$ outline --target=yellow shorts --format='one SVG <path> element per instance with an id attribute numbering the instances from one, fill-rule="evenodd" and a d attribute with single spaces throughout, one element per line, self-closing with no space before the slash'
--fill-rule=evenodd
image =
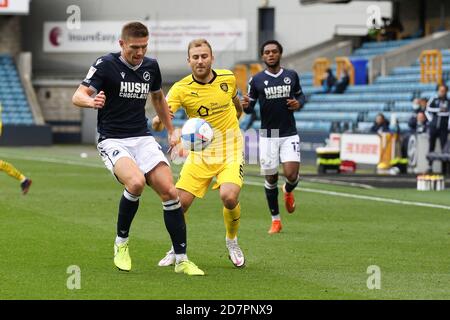
<path id="1" fill-rule="evenodd" d="M 242 188 L 244 171 L 243 170 L 244 164 L 243 157 L 239 156 L 232 160 L 224 163 L 217 163 L 209 164 L 204 161 L 186 161 L 180 173 L 180 177 L 176 184 L 176 188 L 185 190 L 199 198 L 203 198 L 213 178 L 215 177 L 216 181 L 212 189 L 218 189 L 222 183 L 233 183 Z"/>

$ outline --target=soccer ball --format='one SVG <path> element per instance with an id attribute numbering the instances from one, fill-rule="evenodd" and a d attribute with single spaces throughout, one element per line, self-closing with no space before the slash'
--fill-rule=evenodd
<path id="1" fill-rule="evenodd" d="M 213 139 L 213 130 L 211 126 L 208 122 L 203 119 L 199 118 L 191 118 L 185 122 L 182 128 L 181 137 L 182 144 L 184 149 L 192 151 L 199 151 L 204 149 L 210 144 Z"/>

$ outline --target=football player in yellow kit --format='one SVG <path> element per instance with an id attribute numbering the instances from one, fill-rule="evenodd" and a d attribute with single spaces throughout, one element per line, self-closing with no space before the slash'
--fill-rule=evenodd
<path id="1" fill-rule="evenodd" d="M 4 171 L 5 172 L 10 176 L 20 181 L 21 190 L 24 195 L 27 194 L 30 187 L 33 181 L 25 176 L 11 164 L 5 161 L 0 159 L 0 171 Z M 0 137 L 2 133 L 2 129 L 1 108 L 1 104 L 0 107 Z"/>
<path id="2" fill-rule="evenodd" d="M 183 166 L 176 186 L 184 213 L 188 209 L 196 197 L 201 199 L 205 194 L 213 178 L 217 179 L 212 189 L 219 189 L 220 197 L 223 203 L 223 214 L 226 231 L 226 246 L 228 250 L 230 259 L 236 267 L 243 267 L 245 263 L 244 255 L 237 242 L 237 234 L 240 222 L 240 212 L 239 195 L 243 182 L 243 139 L 240 131 L 238 119 L 242 112 L 242 108 L 237 93 L 235 75 L 229 70 L 211 69 L 214 59 L 211 46 L 205 39 L 197 39 L 190 42 L 188 49 L 188 62 L 192 70 L 192 73 L 174 84 L 167 95 L 167 102 L 173 114 L 182 106 L 189 118 L 201 118 L 210 123 L 214 131 L 214 141 L 204 150 L 190 152 Z M 160 262 L 159 266 L 168 266 L 175 262 L 172 248 Z M 152 122 L 153 129 L 163 130 L 159 119 L 156 115 Z"/>

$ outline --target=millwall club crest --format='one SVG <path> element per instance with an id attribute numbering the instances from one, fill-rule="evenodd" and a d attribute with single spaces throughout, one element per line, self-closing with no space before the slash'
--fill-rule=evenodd
<path id="1" fill-rule="evenodd" d="M 291 83 L 291 79 L 289 77 L 285 77 L 284 79 L 284 83 L 289 85 Z"/>
<path id="2" fill-rule="evenodd" d="M 220 87 L 224 92 L 227 92 L 228 91 L 228 87 L 227 83 L 222 83 L 221 82 Z"/>
<path id="3" fill-rule="evenodd" d="M 143 79 L 146 81 L 149 81 L 150 79 L 150 73 L 147 71 L 145 71 L 143 75 Z"/>

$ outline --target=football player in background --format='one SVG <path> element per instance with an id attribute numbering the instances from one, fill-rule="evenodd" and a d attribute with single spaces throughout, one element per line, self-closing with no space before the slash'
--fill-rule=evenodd
<path id="1" fill-rule="evenodd" d="M 180 202 L 174 185 L 169 163 L 148 128 L 145 113 L 145 105 L 149 94 L 157 113 L 162 121 L 167 127 L 169 144 L 174 145 L 176 141 L 173 136 L 173 127 L 170 120 L 169 110 L 161 86 L 161 74 L 157 61 L 146 57 L 149 35 L 147 27 L 140 22 L 130 22 L 123 27 L 120 41 L 121 52 L 108 54 L 98 59 L 91 67 L 87 75 L 73 96 L 75 106 L 98 109 L 98 121 L 97 125 L 99 134 L 98 149 L 105 165 L 124 187 L 119 206 L 116 239 L 114 245 L 114 263 L 119 270 L 131 271 L 131 260 L 128 247 L 128 240 L 131 223 L 138 209 L 140 197 L 146 184 L 152 187 L 162 200 L 164 221 L 171 238 L 174 250 L 175 272 L 191 275 L 204 275 L 203 271 L 187 258 L 186 226 Z"/>
<path id="2" fill-rule="evenodd" d="M 10 163 L 0 159 L 0 171 L 3 171 L 10 176 L 20 181 L 20 185 L 22 192 L 23 195 L 27 194 L 32 183 L 32 180 L 28 178 L 24 175 Z M 2 109 L 0 104 L 0 137 L 2 133 L 2 122 L 1 113 Z"/>
<path id="3" fill-rule="evenodd" d="M 293 191 L 299 183 L 300 153 L 300 140 L 297 132 L 295 119 L 293 113 L 302 108 L 306 100 L 301 88 L 297 72 L 281 67 L 281 60 L 283 49 L 280 43 L 274 40 L 269 40 L 262 45 L 260 52 L 263 60 L 266 65 L 266 69 L 255 75 L 249 81 L 248 95 L 243 97 L 242 104 L 245 113 L 252 113 L 257 100 L 259 100 L 261 120 L 260 141 L 259 145 L 261 174 L 265 175 L 265 193 L 272 219 L 271 227 L 268 232 L 270 234 L 279 233 L 282 228 L 278 202 L 278 166 L 281 161 L 285 178 L 285 182 L 282 188 L 286 210 L 292 214 L 295 210 L 295 202 Z"/>
<path id="4" fill-rule="evenodd" d="M 198 152 L 194 151 L 190 152 L 182 169 L 176 186 L 184 212 L 188 210 L 195 198 L 203 198 L 213 178 L 217 179 L 212 189 L 219 189 L 219 194 L 223 204 L 223 215 L 226 232 L 226 245 L 230 259 L 236 267 L 243 267 L 245 263 L 244 255 L 237 241 L 237 235 L 240 223 L 240 217 L 241 209 L 239 201 L 239 196 L 243 181 L 243 141 L 239 126 L 239 118 L 242 113 L 242 108 L 237 93 L 235 76 L 231 71 L 227 70 L 212 69 L 214 58 L 210 44 L 204 39 L 195 39 L 188 44 L 188 62 L 193 72 L 173 85 L 167 96 L 167 101 L 173 114 L 182 106 L 189 118 L 201 118 L 210 123 L 214 131 L 214 141 L 204 150 Z M 159 266 L 167 266 L 175 263 L 173 247 L 160 262 Z M 153 128 L 163 129 L 157 115 L 152 122 Z"/>

